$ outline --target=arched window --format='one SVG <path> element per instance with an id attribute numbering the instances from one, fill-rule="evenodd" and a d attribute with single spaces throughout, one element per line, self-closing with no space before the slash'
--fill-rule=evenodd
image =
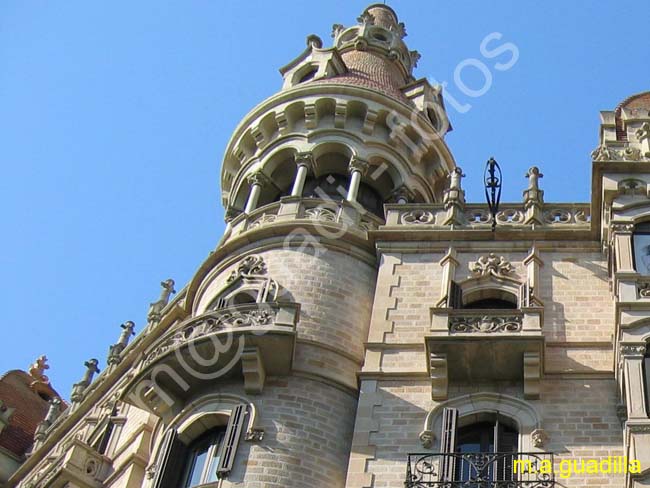
<path id="1" fill-rule="evenodd" d="M 517 453 L 519 432 L 514 421 L 496 412 L 481 412 L 459 420 L 459 411 L 454 408 L 445 408 L 443 412 L 443 422 L 441 436 L 442 465 L 441 470 L 444 481 L 468 483 L 468 486 L 476 486 L 472 483 L 477 480 L 499 483 L 513 480 L 513 462 L 514 456 L 509 453 Z"/>
<path id="2" fill-rule="evenodd" d="M 212 430 L 205 433 L 191 444 L 188 448 L 188 452 L 185 458 L 185 464 L 182 487 L 189 488 L 209 483 L 218 481 L 218 475 L 217 470 L 219 466 L 225 431 L 225 427 L 220 427 Z"/>
<path id="3" fill-rule="evenodd" d="M 173 428 L 167 430 L 159 446 L 153 488 L 190 488 L 215 482 L 228 476 L 234 466 L 234 460 L 243 430 L 245 419 L 250 415 L 246 404 L 235 405 L 228 417 L 221 414 L 202 414 L 185 427 L 180 432 Z M 227 418 L 227 424 L 223 421 Z"/>

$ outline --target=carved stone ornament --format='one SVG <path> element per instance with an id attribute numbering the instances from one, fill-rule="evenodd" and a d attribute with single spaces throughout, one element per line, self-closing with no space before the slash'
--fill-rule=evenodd
<path id="1" fill-rule="evenodd" d="M 266 274 L 266 265 L 264 261 L 260 256 L 254 255 L 250 255 L 243 259 L 238 265 L 236 269 L 230 275 L 226 282 L 230 283 L 241 277 L 248 278 L 246 277 L 258 276 Z"/>
<path id="2" fill-rule="evenodd" d="M 275 319 L 277 311 L 264 308 L 251 310 L 213 313 L 208 316 L 200 317 L 190 322 L 181 328 L 150 353 L 144 360 L 144 364 L 147 365 L 176 347 L 226 329 L 234 329 L 244 327 L 262 327 L 273 323 Z"/>
<path id="3" fill-rule="evenodd" d="M 625 160 L 636 161 L 640 161 L 641 159 L 641 150 L 637 148 L 630 147 L 629 144 L 628 144 L 622 153 Z"/>
<path id="4" fill-rule="evenodd" d="M 354 156 L 349 163 L 349 172 L 352 173 L 356 171 L 361 173 L 364 176 L 369 167 L 369 163 L 367 161 L 360 159 Z"/>
<path id="5" fill-rule="evenodd" d="M 332 210 L 320 206 L 312 208 L 305 210 L 305 217 L 314 220 L 319 220 L 323 221 L 336 222 L 337 218 L 336 212 Z"/>
<path id="6" fill-rule="evenodd" d="M 647 139 L 650 139 L 650 123 L 646 122 L 635 132 L 635 134 L 639 142 L 642 142 Z"/>
<path id="7" fill-rule="evenodd" d="M 247 175 L 247 182 L 251 185 L 257 185 L 263 187 L 270 182 L 269 178 L 265 174 L 260 171 Z"/>
<path id="8" fill-rule="evenodd" d="M 334 38 L 338 37 L 339 34 L 345 29 L 344 25 L 336 23 L 337 24 L 333 24 L 332 29 L 331 37 Z"/>
<path id="9" fill-rule="evenodd" d="M 612 153 L 613 151 L 609 149 L 606 145 L 601 145 L 592 151 L 591 156 L 594 161 L 610 161 L 615 158 Z"/>
<path id="10" fill-rule="evenodd" d="M 424 430 L 419 434 L 419 438 L 423 447 L 428 449 L 432 447 L 435 439 L 434 433 L 432 431 L 428 430 Z"/>
<path id="11" fill-rule="evenodd" d="M 405 25 L 403 22 L 399 22 L 395 28 L 396 29 L 394 29 L 398 36 L 403 39 L 403 38 L 407 36 Z M 391 30 L 393 30 L 393 28 L 391 25 Z"/>
<path id="12" fill-rule="evenodd" d="M 534 447 L 539 448 L 543 448 L 546 443 L 549 439 L 548 435 L 543 429 L 539 428 L 534 430 L 531 435 L 532 442 Z"/>
<path id="13" fill-rule="evenodd" d="M 491 275 L 497 277 L 505 277 L 514 271 L 511 263 L 502 256 L 497 257 L 494 253 L 491 253 L 487 256 L 482 256 L 475 262 L 470 262 L 469 267 L 470 271 L 475 275 L 480 276 L 484 276 Z"/>
<path id="14" fill-rule="evenodd" d="M 176 293 L 174 287 L 175 283 L 173 279 L 168 279 L 160 283 L 160 285 L 162 288 L 161 293 L 159 299 L 155 302 L 151 303 L 147 316 L 148 320 L 151 322 L 160 320 L 160 315 L 162 311 L 167 305 L 169 301 L 171 294 Z"/>
<path id="15" fill-rule="evenodd" d="M 449 329 L 450 333 L 497 333 L 520 332 L 522 328 L 522 317 L 517 315 L 510 316 L 480 316 L 450 317 L 449 322 Z"/>
<path id="16" fill-rule="evenodd" d="M 41 355 L 43 356 L 38 357 L 34 363 L 30 366 L 29 370 L 29 374 L 34 381 L 42 383 L 49 384 L 49 378 L 43 372 L 51 367 L 47 363 L 48 359 L 45 355 Z"/>
<path id="17" fill-rule="evenodd" d="M 620 346 L 621 356 L 640 356 L 644 355 L 646 350 L 646 346 L 642 344 L 624 344 Z"/>
<path id="18" fill-rule="evenodd" d="M 628 223 L 613 223 L 611 224 L 610 225 L 610 231 L 613 233 L 629 233 L 633 232 L 634 228 L 634 224 Z"/>
<path id="19" fill-rule="evenodd" d="M 364 25 L 374 25 L 375 20 L 373 15 L 371 13 L 367 12 L 363 12 L 357 19 L 357 23 Z"/>
<path id="20" fill-rule="evenodd" d="M 264 436 L 264 429 L 262 428 L 252 428 L 245 433 L 245 440 L 251 442 L 259 442 L 263 440 Z"/>
<path id="21" fill-rule="evenodd" d="M 412 67 L 416 68 L 420 59 L 421 59 L 421 54 L 416 50 L 412 50 L 414 51 L 409 51 Z"/>
<path id="22" fill-rule="evenodd" d="M 650 298 L 650 283 L 646 282 L 642 282 L 644 283 L 638 283 L 637 285 L 639 296 L 639 297 L 644 298 Z"/>
<path id="23" fill-rule="evenodd" d="M 431 224 L 435 223 L 435 217 L 433 213 L 429 211 L 421 210 L 414 210 L 403 213 L 401 217 L 402 223 L 408 225 Z"/>

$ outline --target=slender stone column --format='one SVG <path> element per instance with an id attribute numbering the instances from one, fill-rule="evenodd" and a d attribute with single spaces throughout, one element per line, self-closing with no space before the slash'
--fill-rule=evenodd
<path id="1" fill-rule="evenodd" d="M 351 175 L 350 182 L 347 195 L 346 200 L 352 202 L 356 202 L 357 200 L 359 188 L 362 176 L 367 170 L 369 165 L 368 162 L 357 158 L 353 157 L 349 165 L 349 171 Z"/>
<path id="2" fill-rule="evenodd" d="M 247 180 L 250 185 L 250 191 L 249 195 L 244 212 L 244 213 L 248 214 L 257 208 L 258 203 L 262 188 L 264 185 L 267 179 L 265 175 L 259 171 L 249 175 Z"/>
<path id="3" fill-rule="evenodd" d="M 306 179 L 309 172 L 313 165 L 313 158 L 311 152 L 296 153 L 295 160 L 297 167 L 296 175 L 291 193 L 291 196 L 298 197 L 302 196 Z"/>

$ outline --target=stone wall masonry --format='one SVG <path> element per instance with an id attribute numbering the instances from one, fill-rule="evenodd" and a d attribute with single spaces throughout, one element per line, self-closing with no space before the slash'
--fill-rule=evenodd
<path id="1" fill-rule="evenodd" d="M 543 427 L 550 437 L 543 450 L 555 452 L 557 469 L 562 459 L 594 458 L 598 461 L 609 456 L 623 456 L 623 441 L 621 425 L 616 415 L 616 397 L 614 380 L 574 380 L 558 378 L 543 380 L 541 400 L 529 402 L 540 412 Z M 377 391 L 382 398 L 372 410 L 372 418 L 376 423 L 376 431 L 370 433 L 368 445 L 374 448 L 374 457 L 367 462 L 367 471 L 373 475 L 372 488 L 394 488 L 403 484 L 405 475 L 407 454 L 411 452 L 436 452 L 439 447 L 435 446 L 430 450 L 423 448 L 418 437 L 423 428 L 425 417 L 438 403 L 430 399 L 429 386 L 426 381 L 392 381 L 384 380 L 378 382 Z M 593 487 L 624 486 L 624 477 L 619 474 L 576 474 L 566 479 L 556 476 L 559 486 L 570 487 Z M 500 393 L 522 398 L 521 386 L 515 383 L 502 382 L 455 386 L 450 388 L 450 397 L 485 391 Z M 362 485 L 353 485 L 348 482 L 348 488 Z"/>

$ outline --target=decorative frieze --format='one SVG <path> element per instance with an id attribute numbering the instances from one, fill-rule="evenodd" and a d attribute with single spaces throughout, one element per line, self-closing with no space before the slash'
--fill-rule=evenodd
<path id="1" fill-rule="evenodd" d="M 450 316 L 449 321 L 449 331 L 451 334 L 460 333 L 505 333 L 520 332 L 522 329 L 522 315 L 492 316 L 486 315 L 480 316 Z"/>

